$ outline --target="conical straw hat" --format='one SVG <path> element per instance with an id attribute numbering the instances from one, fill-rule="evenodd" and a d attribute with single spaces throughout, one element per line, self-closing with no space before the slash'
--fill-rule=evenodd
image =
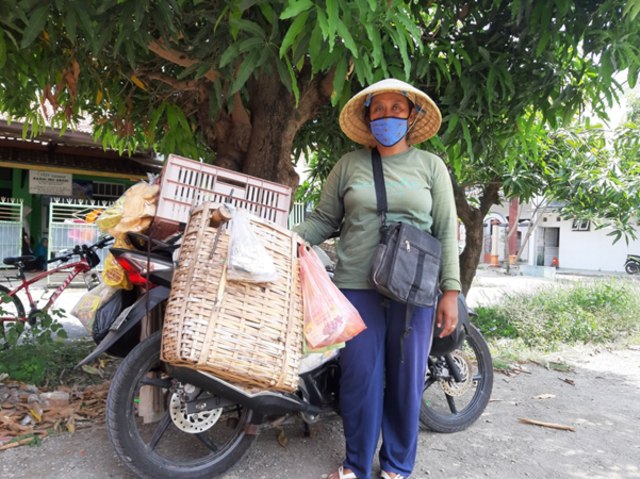
<path id="1" fill-rule="evenodd" d="M 377 94 L 389 92 L 399 93 L 405 96 L 417 106 L 417 118 L 410 132 L 411 143 L 418 144 L 434 136 L 438 131 L 442 121 L 439 109 L 430 97 L 420 90 L 406 83 L 396 79 L 384 79 L 362 90 L 349 100 L 340 113 L 339 123 L 342 130 L 352 141 L 365 146 L 375 146 L 376 143 L 365 117 L 365 102 Z"/>

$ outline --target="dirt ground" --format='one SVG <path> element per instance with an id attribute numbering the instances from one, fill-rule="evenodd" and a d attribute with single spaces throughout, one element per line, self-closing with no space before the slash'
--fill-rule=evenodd
<path id="1" fill-rule="evenodd" d="M 421 433 L 417 464 L 412 478 L 600 478 L 623 479 L 640 478 L 640 347 L 613 351 L 576 350 L 562 358 L 574 367 L 574 371 L 560 372 L 533 364 L 526 366 L 526 371 L 510 376 L 497 373 L 491 402 L 482 417 L 468 430 L 453 434 Z M 115 456 L 101 425 L 89 429 L 45 439 L 40 447 L 21 447 L 0 453 L 0 477 L 5 479 L 42 478 L 86 479 L 95 478 L 132 478 Z M 309 439 L 304 437 L 300 425 L 286 427 L 287 447 L 279 445 L 276 430 L 263 433 L 240 463 L 221 477 L 225 479 L 262 479 L 277 477 L 294 477 L 300 479 L 322 479 L 341 460 L 344 445 L 338 420 L 317 425 Z M 553 429 L 521 423 L 519 417 L 571 426 L 576 432 Z"/>
<path id="2" fill-rule="evenodd" d="M 584 348 L 572 349 L 547 359 L 551 361 L 560 360 L 572 366 L 570 371 L 559 371 L 535 364 L 527 364 L 522 371 L 512 375 L 496 373 L 492 398 L 483 416 L 468 430 L 450 435 L 421 432 L 417 462 L 412 478 L 510 478 L 600 478 L 623 479 L 640 478 L 640 345 L 619 350 Z M 88 479 L 93 478 L 132 478 L 116 457 L 101 424 L 88 429 L 48 438 L 38 447 L 21 447 L 0 452 L 0 475 L 3 479 L 38 478 Z M 285 448 L 280 445 L 276 430 L 263 432 L 243 460 L 221 477 L 225 479 L 259 479 L 276 478 L 321 479 L 341 462 L 344 446 L 339 419 L 315 426 L 311 437 L 304 437 L 301 425 L 288 426 L 285 430 L 288 442 Z M 569 426 L 576 431 L 567 431 L 522 423 L 519 418 L 524 418 Z M 502 287 L 491 283 L 487 290 L 485 299 Z"/>

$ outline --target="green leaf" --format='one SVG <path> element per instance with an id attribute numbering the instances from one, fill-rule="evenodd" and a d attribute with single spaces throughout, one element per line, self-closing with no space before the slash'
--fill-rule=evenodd
<path id="1" fill-rule="evenodd" d="M 494 98 L 494 94 L 496 79 L 496 72 L 495 68 L 491 67 L 490 66 L 487 78 L 487 84 L 486 88 L 487 98 L 488 103 L 490 106 Z"/>
<path id="2" fill-rule="evenodd" d="M 329 36 L 329 26 L 327 17 L 324 11 L 319 8 L 316 9 L 317 17 L 317 23 L 320 27 L 322 34 L 324 40 L 328 40 Z"/>
<path id="3" fill-rule="evenodd" d="M 337 0 L 326 0 L 326 6 L 328 25 L 328 32 L 329 50 L 332 51 L 334 47 L 335 43 L 335 35 L 337 30 L 337 26 L 339 18 L 339 6 Z"/>
<path id="4" fill-rule="evenodd" d="M 414 20 L 408 17 L 406 10 L 400 10 L 396 16 L 397 20 L 403 25 L 406 31 L 406 37 L 409 41 L 412 46 L 414 41 L 418 48 L 422 48 L 422 41 L 421 39 L 423 34 L 418 27 Z"/>
<path id="5" fill-rule="evenodd" d="M 233 18 L 230 23 L 233 26 L 239 30 L 252 34 L 254 37 L 258 37 L 264 41 L 265 37 L 265 31 L 256 23 L 248 20 L 237 18 Z"/>
<path id="6" fill-rule="evenodd" d="M 82 366 L 82 370 L 87 373 L 93 375 L 97 375 L 101 377 L 102 377 L 102 373 L 96 368 L 92 366 L 86 364 Z"/>
<path id="7" fill-rule="evenodd" d="M 254 49 L 259 48 L 266 47 L 264 39 L 256 37 L 252 37 L 242 41 L 238 43 L 237 53 L 240 54 L 247 52 Z"/>
<path id="8" fill-rule="evenodd" d="M 231 96 L 241 89 L 254 71 L 254 62 L 259 58 L 258 52 L 254 51 L 247 55 L 243 61 L 229 90 L 228 95 Z"/>
<path id="9" fill-rule="evenodd" d="M 294 42 L 302 30 L 306 22 L 309 12 L 307 11 L 298 16 L 293 22 L 290 27 L 282 41 L 279 53 L 281 59 L 286 53 L 288 49 Z"/>
<path id="10" fill-rule="evenodd" d="M 287 68 L 287 62 L 277 61 L 276 65 L 279 77 L 281 81 L 285 86 L 289 92 L 293 92 L 293 88 L 290 74 Z"/>
<path id="11" fill-rule="evenodd" d="M 346 46 L 355 58 L 358 58 L 358 50 L 353 38 L 351 34 L 346 26 L 341 19 L 338 19 L 337 28 L 338 33 L 342 38 Z"/>
<path id="12" fill-rule="evenodd" d="M 219 68 L 223 68 L 229 64 L 233 60 L 237 57 L 238 53 L 239 43 L 232 43 L 225 51 L 220 57 Z"/>
<path id="13" fill-rule="evenodd" d="M 261 2 L 259 6 L 260 9 L 263 16 L 268 22 L 270 25 L 274 25 L 276 23 L 277 19 L 276 13 L 270 4 Z"/>
<path id="14" fill-rule="evenodd" d="M 628 73 L 628 80 L 629 86 L 631 89 L 635 88 L 637 81 L 640 68 L 636 68 L 630 67 Z M 1 67 L 1 57 L 1 53 L 0 56 L 0 69 Z"/>
<path id="15" fill-rule="evenodd" d="M 459 116 L 456 114 L 450 114 L 448 118 L 448 122 L 447 129 L 445 133 L 445 136 L 449 136 L 454 132 L 457 125 L 459 121 Z"/>
<path id="16" fill-rule="evenodd" d="M 248 9 L 255 5 L 260 0 L 241 0 L 238 4 L 237 6 L 239 10 L 243 12 Z"/>
<path id="17" fill-rule="evenodd" d="M 474 159 L 472 139 L 471 138 L 470 131 L 466 121 L 461 121 L 460 124 L 462 128 L 463 132 L 463 136 L 466 144 L 467 152 L 468 155 L 470 160 Z"/>
<path id="18" fill-rule="evenodd" d="M 67 11 L 64 22 L 64 26 L 68 36 L 72 43 L 75 43 L 77 34 L 76 30 L 77 24 L 77 19 L 73 9 L 69 8 Z"/>
<path id="19" fill-rule="evenodd" d="M 537 46 L 534 54 L 536 58 L 540 56 L 541 54 L 546 48 L 551 36 L 547 30 L 542 31 L 542 36 Z"/>
<path id="20" fill-rule="evenodd" d="M 94 25 L 90 18 L 87 4 L 83 3 L 84 4 L 79 4 L 75 10 L 77 16 L 87 38 L 91 40 L 91 43 L 95 50 L 96 40 L 93 34 L 94 30 Z M 127 36 L 129 33 L 127 31 Z"/>
<path id="21" fill-rule="evenodd" d="M 310 9 L 314 6 L 313 2 L 310 0 L 296 0 L 292 1 L 290 0 L 288 5 L 285 9 L 281 14 L 279 19 L 287 19 L 298 16 L 300 14 Z"/>
<path id="22" fill-rule="evenodd" d="M 24 49 L 25 48 L 32 44 L 45 27 L 49 12 L 49 5 L 47 4 L 41 6 L 31 13 L 27 27 L 25 28 L 20 46 Z"/>
<path id="23" fill-rule="evenodd" d="M 382 50 L 382 44 L 379 30 L 369 23 L 364 26 L 368 36 L 368 37 L 372 44 L 372 49 L 371 56 L 373 67 L 378 67 L 380 64 L 383 55 Z"/>
<path id="24" fill-rule="evenodd" d="M 309 46 L 309 50 L 308 52 L 313 72 L 313 73 L 317 73 L 319 71 L 318 64 L 318 59 L 322 51 L 323 44 L 322 41 L 322 35 L 320 27 L 317 22 L 312 31 Z"/>
<path id="25" fill-rule="evenodd" d="M 478 46 L 478 51 L 481 56 L 486 62 L 490 62 L 490 54 L 488 50 L 484 47 L 480 46 Z"/>
<path id="26" fill-rule="evenodd" d="M 331 102 L 333 106 L 336 106 L 338 102 L 345 84 L 346 79 L 346 75 L 348 67 L 348 62 L 346 57 L 342 56 L 337 65 L 334 78 L 333 89 L 331 95 Z"/>
<path id="27" fill-rule="evenodd" d="M 296 75 L 294 70 L 288 58 L 285 58 L 287 68 L 291 82 L 292 89 L 296 102 L 296 106 L 298 105 L 300 93 L 297 83 Z"/>
<path id="28" fill-rule="evenodd" d="M 633 22 L 640 12 L 640 0 L 628 0 L 626 5 L 623 11 L 623 16 L 628 17 L 629 21 Z"/>
<path id="29" fill-rule="evenodd" d="M 4 35 L 3 30 L 0 29 L 0 69 L 3 68 L 6 62 L 7 58 L 7 52 L 6 43 L 4 39 Z"/>

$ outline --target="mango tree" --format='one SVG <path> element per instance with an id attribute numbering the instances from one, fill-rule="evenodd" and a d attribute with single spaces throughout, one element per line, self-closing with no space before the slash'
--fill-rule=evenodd
<path id="1" fill-rule="evenodd" d="M 469 288 L 479 261 L 483 218 L 501 194 L 524 195 L 537 189 L 534 181 L 512 181 L 513 176 L 526 177 L 526 167 L 538 162 L 529 132 L 538 119 L 553 129 L 588 104 L 598 113 L 614 102 L 620 87 L 613 74 L 627 69 L 629 83 L 635 84 L 640 60 L 639 1 L 607 0 L 537 2 L 533 0 L 425 1 L 391 0 L 234 0 L 220 1 L 182 0 L 0 0 L 0 112 L 25 120 L 35 134 L 44 124 L 44 117 L 64 128 L 88 116 L 104 145 L 126 150 L 142 147 L 207 159 L 225 167 L 294 186 L 299 182 L 292 163 L 292 153 L 318 151 L 317 167 L 324 173 L 342 152 L 352 147 L 337 130 L 336 113 L 355 90 L 387 76 L 405 79 L 428 92 L 442 107 L 445 122 L 439 136 L 425 146 L 441 153 L 451 168 L 459 215 L 467 228 L 467 245 L 461 257 L 464 290 Z M 516 151 L 529 153 L 530 165 L 517 161 Z"/>

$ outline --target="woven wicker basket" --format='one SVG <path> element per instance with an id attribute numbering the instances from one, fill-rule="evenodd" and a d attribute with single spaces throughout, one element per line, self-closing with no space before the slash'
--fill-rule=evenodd
<path id="1" fill-rule="evenodd" d="M 226 281 L 226 263 L 229 235 L 226 231 L 216 234 L 218 230 L 210 225 L 210 219 L 215 207 L 212 203 L 204 203 L 194 209 L 184 234 L 179 258 L 165 315 L 162 337 L 162 359 L 167 362 L 213 373 L 223 379 L 244 385 L 293 392 L 298 386 L 298 371 L 302 354 L 303 332 L 303 312 L 294 233 L 256 217 L 251 217 L 251 227 L 272 257 L 280 277 L 274 283 L 256 284 Z"/>

